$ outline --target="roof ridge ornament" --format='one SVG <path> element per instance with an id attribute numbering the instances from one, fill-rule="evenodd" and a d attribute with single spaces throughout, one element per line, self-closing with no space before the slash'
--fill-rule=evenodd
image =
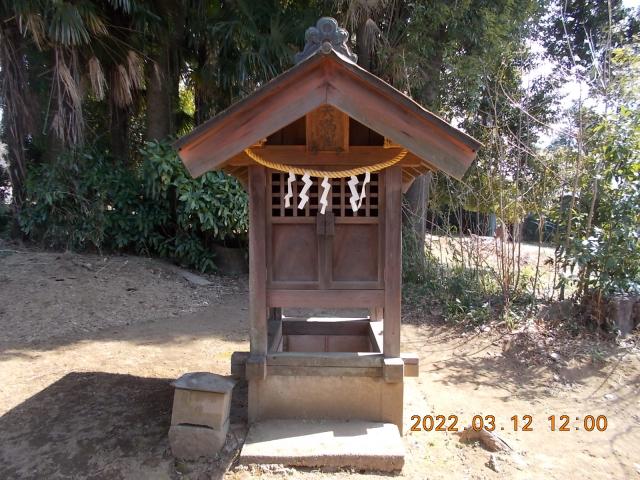
<path id="1" fill-rule="evenodd" d="M 339 27 L 337 20 L 331 17 L 321 17 L 314 26 L 308 28 L 305 33 L 305 45 L 303 50 L 295 55 L 294 59 L 296 64 L 299 63 L 320 51 L 326 54 L 333 50 L 345 57 L 353 63 L 357 62 L 357 55 L 353 53 L 347 43 L 349 38 L 349 34 L 346 29 Z"/>

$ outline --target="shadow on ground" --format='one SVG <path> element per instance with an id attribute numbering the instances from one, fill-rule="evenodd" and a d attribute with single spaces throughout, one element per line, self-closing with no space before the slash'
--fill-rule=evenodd
<path id="1" fill-rule="evenodd" d="M 167 438 L 171 415 L 173 391 L 169 379 L 142 378 L 134 376 L 96 372 L 74 373 L 67 375 L 0 417 L 0 479 L 57 478 L 177 478 L 180 468 L 193 470 L 194 466 L 176 464 L 171 454 Z M 238 421 L 245 415 L 246 401 L 242 400 L 242 389 L 239 389 L 233 405 L 232 421 Z M 220 465 L 212 460 L 198 468 L 207 472 L 207 479 L 221 476 Z"/>
<path id="2" fill-rule="evenodd" d="M 209 338 L 232 342 L 243 342 L 248 340 L 248 308 L 246 294 L 227 295 L 217 303 L 179 316 L 155 319 L 150 321 L 140 322 L 133 318 L 126 325 L 103 328 L 97 327 L 93 330 L 59 335 L 54 331 L 41 333 L 33 340 L 27 342 L 18 340 L 8 341 L 0 340 L 0 361 L 18 357 L 29 358 L 39 353 L 84 342 L 98 341 L 102 342 L 117 341 L 124 341 L 140 345 L 178 344 L 204 338 Z M 5 318 L 0 324 L 4 328 L 11 329 L 21 318 Z"/>

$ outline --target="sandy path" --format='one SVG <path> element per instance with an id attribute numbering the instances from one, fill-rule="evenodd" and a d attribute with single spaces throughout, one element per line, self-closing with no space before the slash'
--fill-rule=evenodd
<path id="1" fill-rule="evenodd" d="M 234 453 L 232 444 L 221 458 L 186 464 L 172 460 L 166 439 L 171 407 L 171 390 L 168 381 L 187 371 L 205 370 L 228 374 L 230 352 L 248 348 L 246 281 L 211 277 L 213 285 L 195 289 L 159 262 L 127 256 L 107 260 L 120 268 L 105 282 L 93 256 L 59 256 L 37 252 L 0 257 L 0 408 L 0 478 L 195 478 L 330 478 L 363 477 L 349 472 L 322 473 L 287 469 L 234 469 L 225 473 Z M 401 478 L 630 478 L 638 477 L 640 433 L 640 363 L 637 350 L 623 350 L 594 346 L 603 363 L 525 358 L 512 351 L 503 354 L 501 337 L 491 332 L 463 337 L 446 325 L 403 325 L 403 350 L 420 352 L 421 377 L 407 380 L 405 407 L 405 430 L 411 426 L 410 415 L 459 415 L 459 427 L 467 425 L 475 414 L 496 416 L 497 432 L 518 453 L 496 456 L 497 473 L 487 466 L 490 454 L 476 445 L 463 445 L 449 432 L 406 432 L 407 458 Z M 606 414 L 610 422 L 606 432 L 551 432 L 547 418 L 550 414 L 577 416 Z M 514 432 L 510 416 L 533 416 L 533 432 Z M 235 421 L 242 412 L 242 400 L 235 405 Z M 73 281 L 72 287 L 62 289 L 59 284 Z M 379 478 L 373 473 L 364 478 Z"/>

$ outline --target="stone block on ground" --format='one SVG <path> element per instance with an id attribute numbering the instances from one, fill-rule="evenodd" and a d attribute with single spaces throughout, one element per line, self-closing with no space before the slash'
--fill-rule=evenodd
<path id="1" fill-rule="evenodd" d="M 187 424 L 204 426 L 220 430 L 228 420 L 231 401 L 231 394 L 235 381 L 219 375 L 205 372 L 186 373 L 173 383 L 175 390 L 171 425 Z"/>
<path id="2" fill-rule="evenodd" d="M 193 459 L 203 456 L 209 457 L 215 455 L 224 444 L 229 426 L 229 420 L 231 401 L 231 396 L 235 381 L 219 375 L 205 372 L 195 372 L 186 374 L 172 383 L 175 388 L 173 407 L 169 439 L 174 456 L 186 459 Z"/>
<path id="3" fill-rule="evenodd" d="M 225 443 L 228 427 L 228 423 L 220 430 L 216 430 L 211 428 L 192 425 L 171 425 L 169 432 L 169 440 L 173 456 L 177 458 L 188 460 L 194 460 L 200 457 L 213 457 L 218 453 Z"/>
<path id="4" fill-rule="evenodd" d="M 640 296 L 628 295 L 630 296 L 620 296 L 612 298 L 610 302 L 609 316 L 615 329 L 618 329 L 623 336 L 631 333 L 640 323 Z"/>

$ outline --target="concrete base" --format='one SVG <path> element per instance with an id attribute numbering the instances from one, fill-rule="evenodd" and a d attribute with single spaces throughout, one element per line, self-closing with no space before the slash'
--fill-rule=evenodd
<path id="1" fill-rule="evenodd" d="M 388 383 L 381 377 L 349 376 L 327 376 L 305 375 L 303 370 L 302 375 L 269 375 L 263 380 L 250 380 L 248 393 L 249 407 L 248 415 L 250 424 L 272 419 L 321 419 L 341 421 L 353 421 L 358 420 L 395 424 L 400 432 L 403 425 L 403 383 Z M 335 369 L 326 368 L 328 372 Z"/>
<path id="2" fill-rule="evenodd" d="M 290 420 L 266 420 L 253 424 L 250 428 L 240 456 L 240 464 L 279 464 L 302 467 L 351 468 L 360 470 L 397 471 L 402 469 L 404 462 L 404 448 L 398 428 L 393 424 L 362 421 Z"/>

